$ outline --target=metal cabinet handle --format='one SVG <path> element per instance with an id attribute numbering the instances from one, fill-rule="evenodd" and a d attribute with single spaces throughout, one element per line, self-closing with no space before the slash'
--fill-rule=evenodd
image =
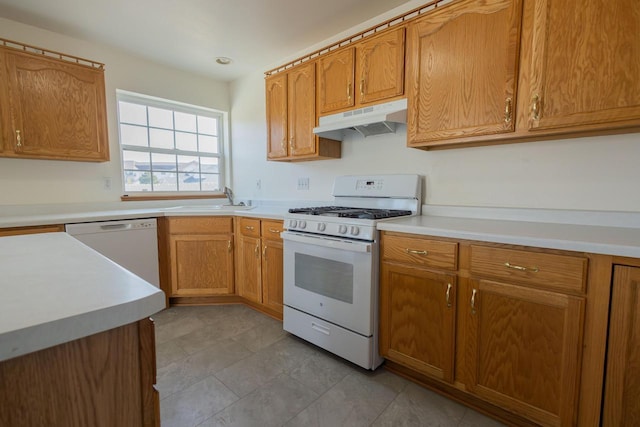
<path id="1" fill-rule="evenodd" d="M 21 131 L 17 130 L 15 131 L 16 135 L 16 147 L 21 149 L 22 145 Z"/>
<path id="2" fill-rule="evenodd" d="M 293 151 L 295 148 L 295 142 L 294 137 L 291 137 L 289 143 L 290 150 Z"/>
<path id="3" fill-rule="evenodd" d="M 230 239 L 228 242 L 228 252 L 231 252 L 232 250 L 232 243 Z"/>
<path id="4" fill-rule="evenodd" d="M 471 310 L 472 314 L 476 314 L 476 298 L 477 290 L 475 289 L 472 290 L 471 303 Z"/>
<path id="5" fill-rule="evenodd" d="M 254 251 L 256 258 L 258 258 L 260 254 L 260 246 L 261 245 L 257 244 L 254 250 Z"/>
<path id="6" fill-rule="evenodd" d="M 364 91 L 365 79 L 361 79 L 359 89 L 360 87 L 360 95 L 363 96 L 364 96 Z"/>
<path id="7" fill-rule="evenodd" d="M 504 262 L 504 266 L 508 268 L 513 269 L 520 271 L 525 271 L 532 272 L 536 273 L 539 272 L 539 268 L 537 266 L 531 267 L 526 267 L 512 264 L 508 262 Z"/>
<path id="8" fill-rule="evenodd" d="M 267 246 L 265 245 L 263 248 L 263 253 L 262 251 L 263 259 L 266 261 L 267 258 L 266 257 Z"/>
<path id="9" fill-rule="evenodd" d="M 510 97 L 506 99 L 505 104 L 505 114 L 504 119 L 505 123 L 509 124 L 512 120 L 512 98 Z"/>
<path id="10" fill-rule="evenodd" d="M 254 230 L 254 227 L 252 226 L 245 226 L 245 230 L 246 229 L 251 231 Z"/>
<path id="11" fill-rule="evenodd" d="M 348 83 L 347 88 L 347 96 L 349 100 L 351 99 L 352 95 L 351 96 L 352 87 L 352 83 Z"/>
<path id="12" fill-rule="evenodd" d="M 283 138 L 282 142 L 281 140 L 281 150 L 284 152 L 286 152 L 286 138 Z"/>
<path id="13" fill-rule="evenodd" d="M 274 233 L 280 233 L 280 230 L 271 228 L 270 227 L 269 232 Z"/>
<path id="14" fill-rule="evenodd" d="M 452 306 L 450 298 L 451 288 L 452 290 L 452 284 L 450 283 L 447 284 L 446 297 L 446 303 L 448 308 L 450 308 Z"/>
<path id="15" fill-rule="evenodd" d="M 412 254 L 421 255 L 425 256 L 428 255 L 428 252 L 424 250 L 415 250 L 407 248 L 405 250 L 407 254 Z"/>
<path id="16" fill-rule="evenodd" d="M 537 94 L 533 96 L 531 108 L 534 121 L 535 120 L 539 120 L 541 111 L 540 104 L 540 98 L 538 94 Z"/>

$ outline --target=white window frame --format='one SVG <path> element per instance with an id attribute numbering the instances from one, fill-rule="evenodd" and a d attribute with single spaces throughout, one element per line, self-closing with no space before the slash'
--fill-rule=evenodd
<path id="1" fill-rule="evenodd" d="M 226 155 L 228 151 L 228 112 L 166 99 L 151 96 L 123 90 L 116 89 L 116 101 L 119 147 L 121 162 L 122 189 L 124 196 L 145 197 L 159 197 L 168 196 L 178 198 L 182 196 L 217 196 L 222 194 L 222 189 L 228 185 L 229 177 L 227 173 L 229 160 Z M 121 101 L 185 113 L 216 118 L 218 125 L 218 153 L 202 153 L 198 151 L 190 151 L 175 149 L 166 149 L 126 145 L 122 145 L 121 128 L 121 124 L 119 102 Z M 219 191 L 166 191 L 151 190 L 147 191 L 131 191 L 125 189 L 126 184 L 124 150 L 164 154 L 172 154 L 190 156 L 198 156 L 214 158 L 218 158 L 218 167 Z M 155 127 L 147 125 L 147 132 Z"/>

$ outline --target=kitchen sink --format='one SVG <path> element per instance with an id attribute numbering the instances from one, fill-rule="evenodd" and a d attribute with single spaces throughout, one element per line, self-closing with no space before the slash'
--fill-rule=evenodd
<path id="1" fill-rule="evenodd" d="M 230 205 L 189 205 L 185 206 L 180 206 L 165 208 L 161 210 L 167 211 L 192 212 L 217 211 L 233 211 L 250 210 L 254 208 L 254 206 Z"/>

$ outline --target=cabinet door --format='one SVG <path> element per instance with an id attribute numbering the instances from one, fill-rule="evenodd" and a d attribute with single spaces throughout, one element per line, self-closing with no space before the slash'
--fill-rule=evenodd
<path id="1" fill-rule="evenodd" d="M 640 283 L 640 268 L 635 267 L 616 266 L 614 272 L 607 358 L 608 362 L 606 377 L 605 398 L 603 413 L 603 426 L 636 426 L 640 425 Z"/>
<path id="2" fill-rule="evenodd" d="M 621 127 L 640 124 L 640 4 L 637 0 L 595 1 L 586 2 L 578 0 L 536 0 L 533 25 L 532 68 L 531 107 L 529 129 L 576 127 L 592 124 L 589 129 Z"/>
<path id="3" fill-rule="evenodd" d="M 321 57 L 318 61 L 318 106 L 320 115 L 333 111 L 354 106 L 355 101 L 354 90 L 354 65 L 355 49 L 352 47 Z"/>
<path id="4" fill-rule="evenodd" d="M 408 146 L 438 145 L 438 140 L 510 132 L 514 130 L 514 119 L 513 108 L 515 101 L 522 0 L 500 0 L 485 2 L 464 0 L 447 5 L 408 26 L 407 66 L 408 124 Z"/>
<path id="5" fill-rule="evenodd" d="M 233 259 L 231 235 L 170 235 L 170 247 L 172 296 L 187 296 L 233 294 Z"/>
<path id="6" fill-rule="evenodd" d="M 241 235 L 238 239 L 238 262 L 236 266 L 238 278 L 238 290 L 239 295 L 245 298 L 258 303 L 262 303 L 261 278 L 260 237 L 250 237 Z"/>
<path id="7" fill-rule="evenodd" d="M 317 137 L 312 133 L 316 121 L 315 104 L 315 63 L 309 63 L 295 68 L 289 72 L 288 79 L 288 89 L 289 147 L 291 156 L 297 156 L 312 155 L 316 153 L 316 141 Z"/>
<path id="8" fill-rule="evenodd" d="M 398 96 L 404 94 L 404 88 L 405 28 L 399 29 L 382 34 L 364 42 L 358 46 L 357 69 L 359 103 L 363 104 Z"/>
<path id="9" fill-rule="evenodd" d="M 266 105 L 268 149 L 267 150 L 267 159 L 273 159 L 287 157 L 288 153 L 287 136 L 287 129 L 288 125 L 287 118 L 287 74 L 282 72 L 266 78 Z"/>
<path id="10" fill-rule="evenodd" d="M 453 377 L 455 318 L 455 276 L 421 269 L 383 263 L 381 277 L 380 353 L 385 357 L 436 378 L 451 382 Z"/>
<path id="11" fill-rule="evenodd" d="M 9 103 L 12 120 L 13 146 L 15 155 L 27 157 L 72 160 L 105 161 L 109 159 L 106 118 L 104 71 L 25 53 L 6 51 L 8 71 Z"/>
<path id="12" fill-rule="evenodd" d="M 521 415 L 543 425 L 554 426 L 575 425 L 579 379 L 585 298 L 519 286 L 482 280 L 471 280 L 472 289 L 470 301 L 465 304 L 469 313 L 467 334 L 469 346 L 469 390 L 482 398 Z"/>
<path id="13" fill-rule="evenodd" d="M 279 313 L 283 313 L 283 244 L 281 240 L 273 240 L 263 239 L 262 266 L 262 301 L 265 306 Z"/>

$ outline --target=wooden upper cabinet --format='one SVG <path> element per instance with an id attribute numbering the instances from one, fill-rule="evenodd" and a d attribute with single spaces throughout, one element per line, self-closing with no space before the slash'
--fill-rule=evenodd
<path id="1" fill-rule="evenodd" d="M 399 28 L 365 40 L 357 46 L 356 75 L 358 79 L 358 99 L 360 104 L 369 103 L 403 95 L 404 91 L 405 30 L 405 28 Z"/>
<path id="2" fill-rule="evenodd" d="M 404 91 L 405 27 L 382 32 L 356 44 L 322 56 L 318 60 L 318 109 L 320 115 L 381 101 L 387 99 L 402 96 Z"/>
<path id="3" fill-rule="evenodd" d="M 514 128 L 514 116 L 522 4 L 522 0 L 496 0 L 481 2 L 470 0 L 461 0 L 438 9 L 408 26 L 407 49 L 408 145 L 414 147 L 438 145 L 447 139 L 512 132 Z"/>
<path id="4" fill-rule="evenodd" d="M 0 66 L 5 67 L 7 79 L 3 79 L 3 95 L 7 96 L 0 108 L 4 130 L 5 147 L 2 155 L 12 157 L 88 161 L 109 161 L 108 139 L 107 134 L 104 71 L 97 68 L 4 47 L 0 47 Z"/>
<path id="5" fill-rule="evenodd" d="M 266 107 L 268 140 L 267 159 L 274 159 L 287 157 L 288 153 L 288 143 L 287 136 L 288 128 L 287 73 L 279 73 L 266 78 L 266 97 L 267 103 Z"/>
<path id="6" fill-rule="evenodd" d="M 354 83 L 355 55 L 355 47 L 350 47 L 339 51 L 322 56 L 318 60 L 318 106 L 320 115 L 330 112 L 354 106 L 355 102 Z"/>
<path id="7" fill-rule="evenodd" d="M 638 350 L 640 346 L 640 267 L 616 266 L 614 270 L 610 320 L 610 328 L 607 355 L 607 366 L 602 425 L 606 427 L 623 426 L 635 426 L 640 425 L 640 401 L 638 397 L 640 393 L 640 354 Z"/>
<path id="8" fill-rule="evenodd" d="M 315 102 L 315 63 L 309 63 L 298 67 L 289 72 L 288 81 L 288 86 L 289 148 L 291 156 L 311 155 L 316 153 L 315 135 L 311 132 L 316 123 Z"/>
<path id="9" fill-rule="evenodd" d="M 528 126 L 530 130 L 556 129 L 563 128 L 567 130 L 602 129 L 640 125 L 640 4 L 637 0 L 595 1 L 587 2 L 576 0 L 536 0 L 533 15 L 533 38 L 531 52 L 531 86 L 529 96 L 530 106 Z"/>

